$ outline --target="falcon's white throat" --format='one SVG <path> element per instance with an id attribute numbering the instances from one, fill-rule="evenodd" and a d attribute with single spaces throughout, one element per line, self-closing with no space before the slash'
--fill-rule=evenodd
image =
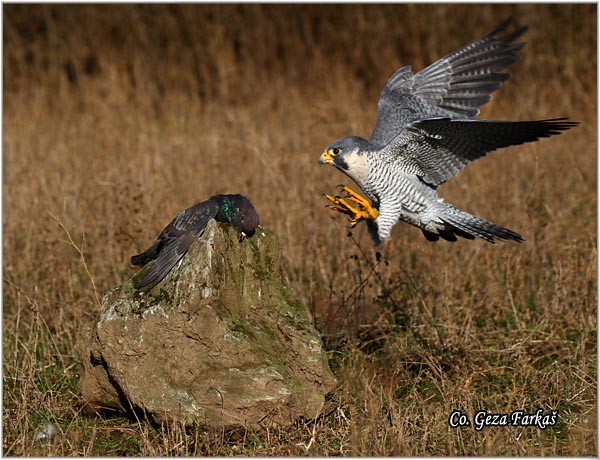
<path id="1" fill-rule="evenodd" d="M 359 149 L 358 147 L 349 152 L 345 153 L 342 158 L 348 167 L 339 169 L 356 181 L 361 188 L 368 178 L 369 167 L 366 155 L 365 153 L 359 153 Z"/>

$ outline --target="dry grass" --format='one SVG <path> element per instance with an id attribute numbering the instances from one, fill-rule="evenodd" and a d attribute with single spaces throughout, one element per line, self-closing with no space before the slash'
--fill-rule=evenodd
<path id="1" fill-rule="evenodd" d="M 4 5 L 3 208 L 3 453 L 16 455 L 597 455 L 596 222 L 596 5 L 510 5 L 262 6 L 58 6 Z M 243 192 L 254 202 L 264 225 L 276 230 L 283 244 L 290 283 L 309 308 L 326 341 L 339 385 L 331 397 L 329 415 L 285 429 L 232 433 L 151 424 L 114 417 L 91 419 L 81 415 L 77 387 L 79 367 L 74 348 L 82 328 L 97 312 L 93 280 L 100 294 L 133 275 L 127 258 L 145 247 L 177 212 L 214 193 Z M 526 119 L 568 116 L 583 125 L 558 137 L 491 155 L 443 186 L 442 195 L 457 206 L 524 234 L 526 243 L 490 245 L 482 241 L 428 244 L 417 229 L 398 223 L 379 263 L 364 228 L 356 229 L 350 239 L 341 217 L 331 218 L 321 195 L 347 179 L 331 168 L 317 167 L 318 155 L 331 140 L 349 134 L 368 135 L 375 117 L 375 101 L 388 76 L 400 65 L 411 64 L 415 70 L 486 31 L 509 15 L 530 26 L 523 61 L 512 68 L 513 78 L 482 111 L 487 118 Z M 542 431 L 536 428 L 449 429 L 447 419 L 454 408 L 470 416 L 482 409 L 500 413 L 558 409 L 558 425 Z M 39 441 L 36 435 L 50 422 L 58 432 Z M 53 214 L 71 234 L 71 243 Z"/>

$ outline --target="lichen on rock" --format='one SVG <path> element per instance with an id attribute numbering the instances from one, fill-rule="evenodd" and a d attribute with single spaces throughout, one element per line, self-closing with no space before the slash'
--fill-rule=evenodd
<path id="1" fill-rule="evenodd" d="M 134 290 L 133 282 L 143 271 L 105 295 L 96 323 L 88 330 L 78 348 L 84 368 L 81 381 L 82 396 L 90 408 L 109 407 L 124 411 L 139 410 L 157 421 L 180 420 L 221 427 L 256 427 L 271 423 L 286 425 L 300 417 L 313 418 L 320 413 L 326 395 L 335 383 L 317 332 L 311 324 L 305 309 L 285 283 L 281 263 L 281 248 L 274 234 L 266 228 L 258 227 L 255 236 L 239 243 L 234 229 L 210 221 L 204 233 L 166 278 L 144 296 Z"/>

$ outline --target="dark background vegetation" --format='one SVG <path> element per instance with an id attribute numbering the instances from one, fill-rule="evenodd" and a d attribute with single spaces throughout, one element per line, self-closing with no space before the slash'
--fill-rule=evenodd
<path id="1" fill-rule="evenodd" d="M 9 5 L 3 7 L 3 451 L 5 455 L 475 455 L 597 455 L 596 422 L 597 165 L 596 5 L 442 5 Z M 328 404 L 327 414 L 314 421 L 300 421 L 290 428 L 236 433 L 151 424 L 109 415 L 98 418 L 83 417 L 77 388 L 79 367 L 75 347 L 82 328 L 93 321 L 101 294 L 134 274 L 128 257 L 146 247 L 179 211 L 215 193 L 242 192 L 256 204 L 263 225 L 274 229 L 283 244 L 288 277 L 322 333 L 339 383 Z M 327 211 L 322 194 L 349 180 L 333 169 L 316 165 L 320 153 L 331 140 L 350 134 L 368 136 L 374 123 L 379 92 L 395 68 L 410 63 L 415 71 L 494 27 L 509 15 L 529 26 L 522 61 L 510 68 L 513 76 L 483 109 L 481 117 L 514 120 L 569 117 L 582 125 L 558 137 L 496 153 L 476 163 L 440 189 L 445 199 L 468 211 L 524 234 L 525 243 L 491 245 L 481 241 L 428 243 L 417 229 L 399 223 L 378 262 L 365 228 L 358 227 L 349 238 L 344 219 Z M 552 428 L 448 428 L 447 418 L 454 408 L 472 417 L 478 409 L 504 414 L 516 409 L 533 411 L 559 409 L 558 423 Z M 37 439 L 48 423 L 57 428 L 54 436 Z"/>

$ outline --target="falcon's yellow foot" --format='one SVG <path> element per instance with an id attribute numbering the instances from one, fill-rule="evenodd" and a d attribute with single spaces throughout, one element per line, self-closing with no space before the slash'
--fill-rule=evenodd
<path id="1" fill-rule="evenodd" d="M 325 195 L 326 198 L 334 204 L 327 206 L 333 210 L 350 216 L 350 227 L 352 228 L 362 220 L 375 220 L 378 216 L 378 211 L 373 208 L 367 200 L 346 186 L 342 186 L 342 191 L 346 192 L 347 195 L 342 197 L 336 195 L 335 197 L 329 195 Z M 349 201 L 359 206 L 357 207 L 353 206 Z"/>
<path id="2" fill-rule="evenodd" d="M 348 203 L 345 199 L 338 196 L 333 197 L 329 195 L 325 195 L 326 198 L 334 204 L 327 206 L 334 211 L 342 213 L 351 216 L 350 227 L 352 228 L 360 221 L 361 217 L 361 211 L 357 209 Z"/>
<path id="3" fill-rule="evenodd" d="M 347 194 L 346 198 L 359 205 L 362 214 L 366 213 L 368 215 L 363 215 L 362 218 L 369 220 L 374 220 L 378 218 L 379 212 L 371 206 L 370 202 L 365 198 L 355 192 L 347 186 L 341 186 L 342 191 L 346 192 Z"/>

